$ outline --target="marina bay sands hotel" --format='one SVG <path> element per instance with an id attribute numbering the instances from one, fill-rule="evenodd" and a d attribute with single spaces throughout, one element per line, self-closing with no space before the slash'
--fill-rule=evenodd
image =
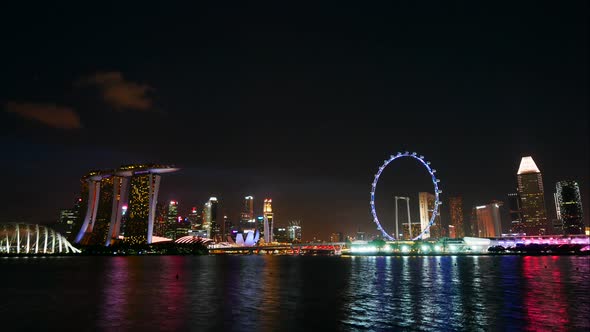
<path id="1" fill-rule="evenodd" d="M 178 171 L 173 166 L 148 164 L 150 165 L 126 165 L 114 170 L 93 171 L 82 178 L 82 190 L 80 210 L 80 229 L 75 238 L 74 242 L 88 245 L 103 245 L 108 246 L 120 239 L 123 214 L 125 214 L 125 241 L 134 244 L 147 244 L 152 243 L 152 237 L 156 206 L 161 179 L 161 174 Z"/>

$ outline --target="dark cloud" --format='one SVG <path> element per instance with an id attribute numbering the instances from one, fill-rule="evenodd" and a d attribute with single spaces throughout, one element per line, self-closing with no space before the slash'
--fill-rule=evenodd
<path id="1" fill-rule="evenodd" d="M 54 128 L 69 129 L 76 129 L 81 128 L 81 124 L 79 116 L 72 108 L 49 103 L 34 103 L 6 102 L 5 107 L 6 111 L 14 113 L 26 118 L 36 120 Z"/>
<path id="2" fill-rule="evenodd" d="M 78 85 L 90 84 L 98 86 L 101 90 L 104 101 L 116 109 L 149 110 L 152 106 L 152 99 L 148 96 L 148 92 L 154 89 L 148 85 L 127 81 L 125 80 L 120 72 L 104 72 L 102 73 L 97 73 L 78 82 Z"/>

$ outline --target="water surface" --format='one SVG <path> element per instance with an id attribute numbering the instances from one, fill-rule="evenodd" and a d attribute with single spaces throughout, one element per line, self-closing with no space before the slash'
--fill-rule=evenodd
<path id="1" fill-rule="evenodd" d="M 59 257 L 0 258 L 0 316 L 17 323 L 20 329 L 65 330 L 140 330 L 147 331 L 206 330 L 229 331 L 368 330 L 460 331 L 517 330 L 590 330 L 590 258 L 578 256 L 494 256 L 354 257 L 246 256 Z"/>

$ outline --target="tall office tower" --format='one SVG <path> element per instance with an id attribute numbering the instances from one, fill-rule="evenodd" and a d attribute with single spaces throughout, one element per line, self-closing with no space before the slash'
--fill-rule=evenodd
<path id="1" fill-rule="evenodd" d="M 156 206 L 156 210 L 154 224 L 154 228 L 153 235 L 161 237 L 168 237 L 169 238 L 167 233 L 168 229 L 167 208 L 163 203 L 157 202 Z"/>
<path id="2" fill-rule="evenodd" d="M 510 233 L 515 234 L 523 234 L 524 232 L 523 218 L 522 215 L 520 198 L 518 193 L 508 193 L 508 205 L 510 221 Z"/>
<path id="3" fill-rule="evenodd" d="M 541 235 L 546 233 L 547 229 L 547 217 L 542 176 L 532 157 L 528 156 L 522 158 L 517 174 L 518 186 L 518 192 L 520 199 L 524 230 L 527 235 Z"/>
<path id="4" fill-rule="evenodd" d="M 196 207 L 192 207 L 190 212 L 188 215 L 188 219 L 191 225 L 191 229 L 194 230 L 198 230 L 200 225 L 201 227 L 202 220 L 197 208 Z"/>
<path id="5" fill-rule="evenodd" d="M 205 237 L 210 238 L 211 230 L 211 203 L 212 202 L 208 201 L 204 204 L 202 215 L 202 229 L 206 232 L 207 236 Z"/>
<path id="6" fill-rule="evenodd" d="M 501 221 L 500 210 L 501 202 L 495 202 L 485 205 L 477 206 L 475 207 L 477 228 L 477 237 L 497 237 L 501 236 Z"/>
<path id="7" fill-rule="evenodd" d="M 420 224 L 421 230 L 424 230 L 428 225 L 432 216 L 434 209 L 436 199 L 434 194 L 431 194 L 427 192 L 419 192 L 419 202 L 420 220 Z M 424 234 L 422 238 L 425 239 L 430 237 L 435 238 L 440 238 L 442 235 L 441 225 L 440 214 L 437 214 L 433 224 L 430 228 L 429 232 Z"/>
<path id="8" fill-rule="evenodd" d="M 266 198 L 264 201 L 263 211 L 264 225 L 264 239 L 267 244 L 274 241 L 273 237 L 274 219 L 274 215 L 272 209 L 272 199 Z"/>
<path id="9" fill-rule="evenodd" d="M 169 224 L 175 224 L 178 220 L 178 201 L 173 200 L 169 202 L 167 210 L 167 220 Z"/>
<path id="10" fill-rule="evenodd" d="M 254 214 L 253 196 L 245 196 L 244 199 L 244 204 L 242 210 L 240 214 L 240 219 L 239 226 L 242 231 L 248 231 L 256 229 L 256 224 Z"/>
<path id="11" fill-rule="evenodd" d="M 170 239 L 174 240 L 177 238 L 176 233 L 176 229 L 178 226 L 178 209 L 179 205 L 178 201 L 172 200 L 166 204 L 164 213 L 165 215 L 165 231 L 163 236 Z"/>
<path id="12" fill-rule="evenodd" d="M 59 227 L 57 230 L 63 235 L 67 238 L 72 237 L 73 227 L 76 222 L 78 218 L 78 210 L 74 208 L 72 209 L 64 209 L 60 210 L 58 222 Z"/>
<path id="13" fill-rule="evenodd" d="M 274 231 L 275 237 L 275 241 L 281 243 L 285 243 L 289 241 L 289 237 L 288 235 L 287 228 L 285 227 L 276 227 Z"/>
<path id="14" fill-rule="evenodd" d="M 583 211 L 580 191 L 578 182 L 569 180 L 571 181 L 559 181 L 556 185 L 556 193 L 558 213 L 558 219 L 560 219 L 563 226 L 563 233 L 567 235 L 574 234 L 584 234 Z"/>
<path id="15" fill-rule="evenodd" d="M 449 226 L 449 230 L 453 229 L 453 234 L 449 233 L 449 237 L 454 238 L 464 238 L 465 234 L 463 219 L 464 218 L 463 211 L 463 202 L 461 196 L 454 197 L 449 197 L 449 203 L 451 224 Z M 450 226 L 453 226 L 452 229 Z"/>
<path id="16" fill-rule="evenodd" d="M 224 215 L 223 219 L 222 236 L 222 241 L 227 241 L 229 235 L 231 237 L 232 235 L 233 225 L 227 215 Z"/>
<path id="17" fill-rule="evenodd" d="M 125 232 L 125 227 L 128 214 L 127 215 L 128 205 L 123 205 L 121 209 L 122 210 L 121 214 L 120 233 L 121 236 L 124 236 Z"/>
<path id="18" fill-rule="evenodd" d="M 220 233 L 220 229 L 219 224 L 217 220 L 218 216 L 218 201 L 216 197 L 210 197 L 209 201 L 206 202 L 204 206 L 203 217 L 203 230 L 206 230 L 208 238 L 215 239 Z"/>
<path id="19" fill-rule="evenodd" d="M 448 225 L 448 237 L 451 238 L 457 238 L 456 231 L 456 227 L 453 225 Z"/>
<path id="20" fill-rule="evenodd" d="M 177 221 L 175 225 L 175 230 L 173 239 L 175 239 L 175 240 L 188 235 L 190 230 L 191 225 L 189 220 L 187 219 L 189 218 L 184 218 L 181 216 L 177 216 Z"/>
<path id="21" fill-rule="evenodd" d="M 298 220 L 293 220 L 295 221 L 290 221 L 288 227 L 287 226 L 288 241 L 294 243 L 301 243 L 302 239 L 302 233 L 301 222 Z"/>
<path id="22" fill-rule="evenodd" d="M 210 216 L 211 220 L 210 227 L 211 232 L 210 233 L 210 238 L 216 241 L 220 242 L 222 234 L 221 233 L 221 227 L 222 219 L 219 213 L 219 200 L 215 197 L 210 197 L 209 201 L 210 203 Z"/>

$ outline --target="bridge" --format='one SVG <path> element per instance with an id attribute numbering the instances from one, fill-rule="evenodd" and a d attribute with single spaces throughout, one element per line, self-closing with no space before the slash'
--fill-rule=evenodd
<path id="1" fill-rule="evenodd" d="M 331 242 L 329 243 L 308 243 L 294 244 L 288 243 L 280 244 L 282 243 L 257 246 L 225 246 L 217 244 L 209 246 L 209 254 L 274 254 L 307 255 L 341 255 L 346 242 Z"/>

